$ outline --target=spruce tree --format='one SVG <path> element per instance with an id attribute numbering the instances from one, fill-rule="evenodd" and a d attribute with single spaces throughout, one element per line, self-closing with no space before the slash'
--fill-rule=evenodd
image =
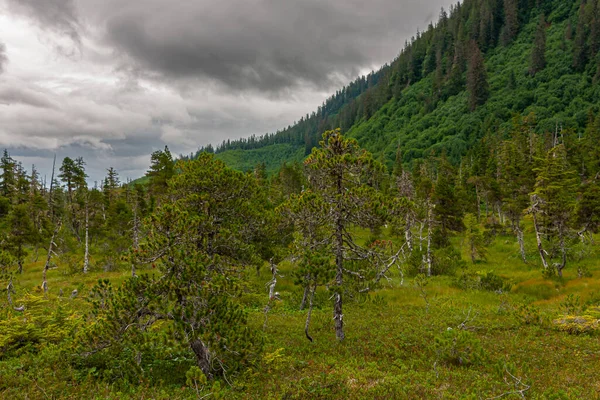
<path id="1" fill-rule="evenodd" d="M 504 0 L 504 44 L 506 45 L 512 42 L 516 37 L 518 33 L 519 26 L 518 15 L 518 0 Z"/>
<path id="2" fill-rule="evenodd" d="M 333 270 L 322 272 L 322 276 L 334 275 L 335 279 L 329 290 L 334 290 L 334 308 L 333 313 L 337 340 L 344 340 L 343 302 L 344 296 L 352 287 L 361 287 L 365 290 L 369 290 L 369 284 L 382 278 L 384 272 L 376 270 L 379 266 L 372 252 L 358 245 L 351 227 L 375 228 L 383 224 L 386 217 L 385 203 L 379 193 L 372 187 L 367 185 L 375 173 L 383 168 L 380 164 L 374 161 L 371 154 L 360 148 L 355 140 L 343 138 L 339 129 L 325 132 L 319 148 L 315 148 L 305 162 L 311 190 L 307 190 L 299 197 L 292 199 L 289 208 L 294 210 L 299 202 L 309 202 L 308 207 L 314 212 L 311 218 L 295 219 L 296 228 L 301 232 L 307 229 L 306 224 L 315 220 L 319 221 L 327 239 L 324 243 L 331 261 L 322 265 Z M 313 257 L 307 253 L 305 257 Z"/>
<path id="3" fill-rule="evenodd" d="M 546 64 L 545 54 L 546 48 L 546 37 L 545 28 L 546 22 L 543 13 L 540 17 L 536 31 L 535 36 L 530 64 L 529 72 L 531 75 L 535 75 L 538 72 L 544 69 Z"/>
<path id="4" fill-rule="evenodd" d="M 489 86 L 487 80 L 487 74 L 484 62 L 483 56 L 476 43 L 472 41 L 471 46 L 471 53 L 467 76 L 467 89 L 469 93 L 469 107 L 472 112 L 479 106 L 485 104 L 489 95 Z"/>
<path id="5" fill-rule="evenodd" d="M 582 72 L 587 63 L 587 51 L 587 35 L 585 21 L 585 4 L 581 4 L 578 15 L 578 19 L 574 41 L 573 50 L 573 69 L 578 72 Z"/>
<path id="6" fill-rule="evenodd" d="M 568 246 L 569 242 L 572 238 L 572 230 L 575 214 L 577 180 L 576 173 L 568 163 L 566 150 L 564 144 L 559 144 L 548 151 L 544 159 L 540 160 L 540 165 L 533 170 L 537 173 L 535 188 L 532 194 L 532 204 L 531 211 L 534 215 L 534 227 L 538 236 L 538 247 L 543 264 L 547 262 L 544 253 L 550 254 L 550 261 L 553 254 L 558 253 L 559 261 L 554 264 L 558 276 L 562 277 L 562 270 L 566 267 Z M 540 232 L 548 239 L 556 251 L 545 252 L 539 241 Z"/>

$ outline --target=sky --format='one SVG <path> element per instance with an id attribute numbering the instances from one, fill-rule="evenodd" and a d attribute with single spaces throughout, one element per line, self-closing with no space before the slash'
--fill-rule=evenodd
<path id="1" fill-rule="evenodd" d="M 124 181 L 143 176 L 149 166 L 151 153 L 168 145 L 174 155 L 194 153 L 201 146 L 220 143 L 225 140 L 278 131 L 316 109 L 330 95 L 357 77 L 390 62 L 397 56 L 405 41 L 437 18 L 442 7 L 448 9 L 455 0 L 68 0 L 0 0 L 0 148 L 5 148 L 30 171 L 32 165 L 49 178 L 55 153 L 59 164 L 63 157 L 84 157 L 90 183 L 101 180 L 112 165 Z"/>

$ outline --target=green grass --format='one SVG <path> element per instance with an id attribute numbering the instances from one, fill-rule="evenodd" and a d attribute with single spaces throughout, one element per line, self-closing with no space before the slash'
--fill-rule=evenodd
<path id="1" fill-rule="evenodd" d="M 543 279 L 534 248 L 533 236 L 528 234 L 529 263 L 525 264 L 519 259 L 517 242 L 512 236 L 500 236 L 489 246 L 487 262 L 467 263 L 467 269 L 475 271 L 491 271 L 513 283 L 512 292 L 503 294 L 456 288 L 450 276 L 431 277 L 425 289 L 430 306 L 428 310 L 411 277 L 406 277 L 402 286 L 397 272 L 377 291 L 364 296 L 346 297 L 344 313 L 346 340 L 339 344 L 335 339 L 329 295 L 324 288 L 318 291 L 311 326 L 312 344 L 305 338 L 303 330 L 306 311 L 298 311 L 302 290 L 293 284 L 291 262 L 282 263 L 277 287 L 282 299 L 270 310 L 264 335 L 265 347 L 261 362 L 233 379 L 233 387 L 222 381 L 212 396 L 230 399 L 330 398 L 369 399 L 409 398 L 489 398 L 513 391 L 515 382 L 507 371 L 531 388 L 525 393 L 530 398 L 600 398 L 597 374 L 600 346 L 597 334 L 571 335 L 556 328 L 551 321 L 563 313 L 562 308 L 569 294 L 579 295 L 581 309 L 586 302 L 600 304 L 600 261 L 596 246 L 591 247 L 592 253 L 582 261 L 592 273 L 592 278 L 577 278 L 577 263 L 568 264 L 563 281 Z M 83 315 L 88 306 L 84 298 L 87 291 L 98 279 L 109 279 L 117 286 L 130 274 L 125 271 L 66 274 L 63 266 L 50 270 L 48 276 L 50 291 L 46 298 L 39 288 L 43 264 L 39 262 L 27 264 L 23 275 L 16 279 L 16 303 L 28 306 L 24 314 L 2 309 L 0 316 L 0 342 L 11 328 L 22 333 L 22 343 L 5 348 L 0 355 L 0 398 L 195 398 L 196 391 L 185 383 L 185 372 L 194 362 L 185 350 L 167 349 L 156 343 L 144 359 L 148 366 L 138 380 L 104 380 L 98 370 L 80 368 L 70 362 L 64 350 L 81 325 Z M 262 331 L 264 320 L 263 308 L 267 301 L 266 283 L 271 278 L 265 267 L 259 275 L 249 269 L 247 276 L 247 290 L 242 301 L 248 311 L 250 325 Z M 449 334 L 467 352 L 482 348 L 482 358 L 471 365 L 454 365 L 448 355 L 451 351 L 443 340 Z M 466 319 L 467 336 L 452 336 Z M 69 295 L 76 287 L 81 295 L 71 300 Z M 365 241 L 370 232 L 361 230 L 358 234 Z M 454 245 L 460 246 L 461 238 L 453 238 Z M 201 395 L 207 395 L 211 389 L 206 387 Z"/>

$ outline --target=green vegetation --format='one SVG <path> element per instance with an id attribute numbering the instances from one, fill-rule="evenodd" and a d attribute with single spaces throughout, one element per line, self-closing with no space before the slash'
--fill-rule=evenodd
<path id="1" fill-rule="evenodd" d="M 0 162 L 0 397 L 7 398 L 415 398 L 511 398 L 567 399 L 598 398 L 600 390 L 596 380 L 600 327 L 600 123 L 594 60 L 600 47 L 600 1 L 504 1 L 470 0 L 441 15 L 438 25 L 417 36 L 390 66 L 355 82 L 331 98 L 318 113 L 277 134 L 222 144 L 189 160 L 174 161 L 167 147 L 152 154 L 145 184 L 123 184 L 112 167 L 100 186 L 87 188 L 84 159 L 65 158 L 43 184 L 35 167 L 29 173 L 5 151 Z M 326 129 L 331 123 L 350 129 L 346 138 L 339 129 Z M 325 131 L 317 147 L 315 131 Z"/>

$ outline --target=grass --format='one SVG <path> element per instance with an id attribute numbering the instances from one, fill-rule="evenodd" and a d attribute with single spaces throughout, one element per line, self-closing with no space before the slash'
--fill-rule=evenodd
<path id="1" fill-rule="evenodd" d="M 346 297 L 344 312 L 346 339 L 341 344 L 335 340 L 329 295 L 324 289 L 318 292 L 311 327 L 312 343 L 305 338 L 303 330 L 306 312 L 297 310 L 302 292 L 292 281 L 292 263 L 282 263 L 277 288 L 283 298 L 269 311 L 262 361 L 235 378 L 231 387 L 225 382 L 204 389 L 200 394 L 230 399 L 305 399 L 474 398 L 521 398 L 513 392 L 530 388 L 524 392 L 528 398 L 585 399 L 600 398 L 597 370 L 600 361 L 600 342 L 596 333 L 572 335 L 558 329 L 550 322 L 562 314 L 570 295 L 579 296 L 579 308 L 584 309 L 586 303 L 600 305 L 600 259 L 594 246 L 583 261 L 593 277 L 578 278 L 575 261 L 568 266 L 563 280 L 544 279 L 534 253 L 530 254 L 528 265 L 519 260 L 516 239 L 501 235 L 488 247 L 488 260 L 466 267 L 473 271 L 490 271 L 513 282 L 512 292 L 501 294 L 483 291 L 458 289 L 450 276 L 430 277 L 425 290 L 430 305 L 428 309 L 409 276 L 402 286 L 397 273 L 376 292 L 362 296 Z M 184 350 L 165 349 L 156 344 L 144 359 L 146 369 L 135 382 L 130 379 L 107 381 L 97 370 L 79 369 L 65 358 L 64 349 L 77 330 L 87 307 L 84 294 L 99 279 L 110 279 L 116 286 L 130 275 L 126 271 L 67 274 L 62 266 L 48 272 L 49 295 L 45 299 L 40 287 L 43 263 L 33 262 L 26 265 L 24 274 L 16 279 L 17 303 L 26 303 L 27 309 L 22 315 L 3 308 L 0 317 L 0 338 L 10 333 L 9 325 L 21 333 L 23 343 L 0 352 L 0 398 L 95 398 L 100 399 L 135 398 L 196 398 L 196 390 L 186 383 L 185 372 L 194 362 Z M 242 300 L 248 310 L 250 326 L 262 331 L 267 293 L 264 285 L 270 278 L 266 268 L 257 276 L 254 270 L 248 270 L 248 290 Z M 455 353 L 477 358 L 467 366 L 457 363 Z M 528 235 L 527 249 L 535 249 L 532 236 Z M 39 332 L 55 332 L 55 336 L 39 337 Z M 71 300 L 70 292 L 78 288 L 80 295 Z M 368 232 L 359 232 L 359 237 L 368 238 Z"/>

